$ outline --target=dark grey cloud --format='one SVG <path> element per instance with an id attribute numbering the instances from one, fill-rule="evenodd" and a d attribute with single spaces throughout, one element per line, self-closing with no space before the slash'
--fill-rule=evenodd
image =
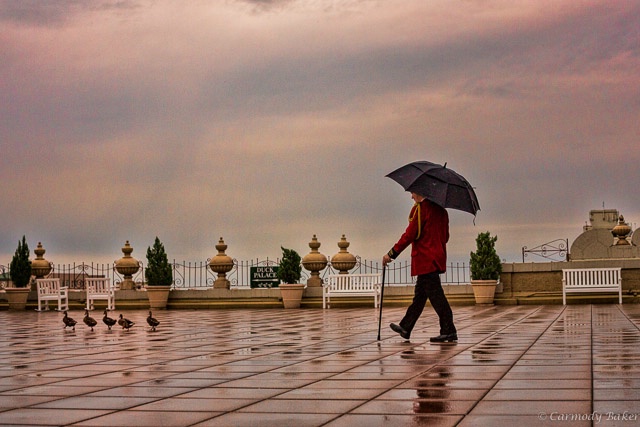
<path id="1" fill-rule="evenodd" d="M 71 21 L 79 14 L 87 12 L 120 11 L 130 11 L 139 7 L 141 2 L 134 0 L 121 0 L 117 1 L 97 0 L 55 0 L 51 1 L 33 0 L 0 0 L 0 22 L 2 21 L 18 25 L 39 26 L 58 26 L 63 25 Z"/>

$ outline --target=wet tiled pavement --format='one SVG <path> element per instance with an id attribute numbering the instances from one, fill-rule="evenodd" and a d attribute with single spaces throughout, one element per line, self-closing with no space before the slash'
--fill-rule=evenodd
<path id="1" fill-rule="evenodd" d="M 437 318 L 428 306 L 408 344 L 388 328 L 388 323 L 400 320 L 405 308 L 384 308 L 381 340 L 377 341 L 378 311 L 372 308 L 277 310 L 172 310 L 153 313 L 162 322 L 155 333 L 146 326 L 146 310 L 121 311 L 137 324 L 128 332 L 116 326 L 111 332 L 100 322 L 94 333 L 81 322 L 82 311 L 69 313 L 79 321 L 75 331 L 63 329 L 62 314 L 55 312 L 0 312 L 0 425 L 147 426 L 464 426 L 591 426 L 640 426 L 640 305 L 554 305 L 546 306 L 475 306 L 453 307 L 460 340 L 457 344 L 433 345 L 427 339 L 438 333 Z M 91 314 L 100 319 L 99 310 Z"/>

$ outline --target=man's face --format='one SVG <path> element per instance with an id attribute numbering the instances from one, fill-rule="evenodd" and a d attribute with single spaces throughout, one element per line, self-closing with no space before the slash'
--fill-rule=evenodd
<path id="1" fill-rule="evenodd" d="M 419 203 L 423 201 L 424 199 L 424 197 L 415 193 L 412 192 L 411 194 L 411 198 L 415 201 L 413 202 Z"/>

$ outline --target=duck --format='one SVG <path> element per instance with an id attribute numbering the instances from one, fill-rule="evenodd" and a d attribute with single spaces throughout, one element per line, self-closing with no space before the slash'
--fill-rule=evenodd
<path id="1" fill-rule="evenodd" d="M 151 327 L 151 331 L 155 331 L 160 322 L 156 319 L 152 317 L 152 311 L 150 310 L 147 318 L 147 322 L 150 327 Z"/>
<path id="2" fill-rule="evenodd" d="M 68 327 L 72 328 L 75 332 L 75 326 L 77 322 L 72 318 L 68 316 L 68 314 L 66 310 L 65 309 L 63 319 L 62 319 L 65 326 L 64 327 L 65 330 Z"/>
<path id="3" fill-rule="evenodd" d="M 123 328 L 121 329 L 125 329 L 128 331 L 135 323 L 125 318 L 124 318 L 122 314 L 121 313 L 119 317 L 118 324 Z"/>
<path id="4" fill-rule="evenodd" d="M 95 325 L 96 327 L 97 322 L 95 319 L 89 316 L 89 312 L 88 309 L 85 309 L 85 315 L 83 319 L 83 322 L 92 329 L 91 330 L 92 332 Z"/>
<path id="5" fill-rule="evenodd" d="M 109 331 L 110 329 L 111 331 L 112 326 L 116 324 L 117 322 L 116 320 L 108 316 L 107 310 L 104 310 L 103 322 L 107 325 Z"/>

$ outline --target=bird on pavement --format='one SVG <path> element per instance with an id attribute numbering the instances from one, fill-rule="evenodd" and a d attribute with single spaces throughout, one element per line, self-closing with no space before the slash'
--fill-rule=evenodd
<path id="1" fill-rule="evenodd" d="M 108 330 L 111 330 L 112 326 L 116 324 L 117 322 L 116 320 L 108 316 L 107 311 L 108 310 L 104 310 L 104 314 L 103 321 L 108 327 Z"/>
<path id="2" fill-rule="evenodd" d="M 67 311 L 64 311 L 63 323 L 65 324 L 64 330 L 65 329 L 68 327 L 71 327 L 75 332 L 75 326 L 77 322 L 72 318 L 68 316 Z"/>
<path id="3" fill-rule="evenodd" d="M 119 317 L 118 324 L 123 328 L 121 329 L 125 329 L 128 331 L 135 323 L 125 318 L 124 318 L 122 314 L 121 313 Z"/>
<path id="4" fill-rule="evenodd" d="M 152 311 L 150 310 L 147 318 L 147 322 L 150 327 L 151 327 L 151 331 L 155 331 L 160 322 L 152 316 Z"/>
<path id="5" fill-rule="evenodd" d="M 89 312 L 86 308 L 85 311 L 85 315 L 83 319 L 83 322 L 92 329 L 91 330 L 92 332 L 95 325 L 96 327 L 97 322 L 95 319 L 89 316 Z"/>

